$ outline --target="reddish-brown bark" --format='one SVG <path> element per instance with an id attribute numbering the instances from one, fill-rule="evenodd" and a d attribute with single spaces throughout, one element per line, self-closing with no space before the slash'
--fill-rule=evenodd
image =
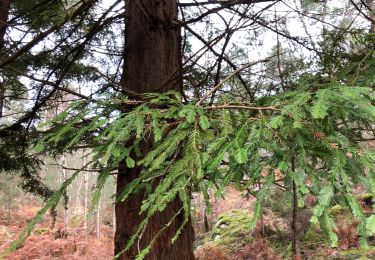
<path id="1" fill-rule="evenodd" d="M 177 18 L 177 6 L 175 0 L 140 0 L 138 1 L 126 1 L 125 22 L 125 45 L 123 75 L 122 82 L 127 89 L 137 93 L 154 92 L 161 93 L 170 90 L 178 90 L 182 87 L 181 74 L 180 35 L 180 28 Z M 194 234 L 190 220 L 185 227 L 178 240 L 172 244 L 171 239 L 183 222 L 183 212 L 181 212 L 169 228 L 162 232 L 160 236 L 156 241 L 146 259 L 159 260 L 187 260 L 194 259 L 193 250 L 193 240 Z M 121 252 L 125 247 L 129 238 L 135 233 L 142 218 L 138 213 L 145 195 L 140 193 L 116 205 L 116 219 L 115 254 Z M 119 259 L 127 260 L 134 259 L 141 249 L 148 245 L 155 236 L 181 208 L 182 204 L 179 199 L 174 199 L 164 211 L 153 216 L 142 234 L 142 238 L 128 251 L 122 254 Z M 121 192 L 127 184 L 139 175 L 141 169 L 137 167 L 132 169 L 120 167 L 117 182 L 117 193 Z M 143 152 L 146 152 L 148 145 L 146 141 L 143 145 Z"/>
<path id="2" fill-rule="evenodd" d="M 0 51 L 4 44 L 4 37 L 6 32 L 7 26 L 8 17 L 10 8 L 10 0 L 0 0 Z"/>
<path id="3" fill-rule="evenodd" d="M 0 0 L 0 63 L 3 56 L 4 41 L 5 35 L 7 28 L 7 24 L 10 7 L 10 0 Z M 0 119 L 3 115 L 4 100 L 5 88 L 0 78 Z"/>

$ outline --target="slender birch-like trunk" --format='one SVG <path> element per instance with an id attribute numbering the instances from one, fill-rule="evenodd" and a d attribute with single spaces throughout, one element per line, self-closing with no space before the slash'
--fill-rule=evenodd
<path id="1" fill-rule="evenodd" d="M 102 196 L 101 196 L 98 202 L 97 212 L 96 221 L 96 238 L 99 239 L 100 237 L 100 231 L 101 215 L 101 206 Z"/>
<path id="2" fill-rule="evenodd" d="M 84 185 L 84 197 L 83 216 L 83 230 L 85 239 L 87 239 L 87 233 L 88 235 L 87 229 L 88 231 L 87 218 L 88 199 L 88 187 L 89 183 L 88 182 L 88 174 L 90 174 L 86 171 L 84 171 L 84 181 L 83 179 Z M 86 158 L 84 153 L 83 158 L 83 165 L 86 165 Z"/>

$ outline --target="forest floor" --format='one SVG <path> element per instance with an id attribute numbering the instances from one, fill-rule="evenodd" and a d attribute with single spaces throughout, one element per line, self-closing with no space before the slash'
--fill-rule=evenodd
<path id="1" fill-rule="evenodd" d="M 100 230 L 100 237 L 98 238 L 94 231 L 89 230 L 86 239 L 81 225 L 76 225 L 65 229 L 62 219 L 57 217 L 54 227 L 51 227 L 52 220 L 50 216 L 45 216 L 42 222 L 38 224 L 27 239 L 25 243 L 3 260 L 26 260 L 37 259 L 41 260 L 54 259 L 88 259 L 97 260 L 113 259 L 113 235 L 112 228 L 105 225 L 101 225 Z M 13 211 L 10 216 L 5 212 L 0 211 L 0 252 L 2 252 L 17 236 L 23 229 L 27 223 L 36 213 L 39 208 L 35 205 L 19 205 L 17 209 Z"/>
<path id="2" fill-rule="evenodd" d="M 213 208 L 209 214 L 201 197 L 194 198 L 193 220 L 196 236 L 195 244 L 197 260 L 231 260 L 252 259 L 264 260 L 290 259 L 290 233 L 289 208 L 283 203 L 272 203 L 266 206 L 262 220 L 254 231 L 249 231 L 247 226 L 251 218 L 254 199 L 246 199 L 233 189 L 228 189 L 225 200 L 212 201 Z M 4 259 L 8 260 L 57 259 L 113 259 L 113 228 L 111 223 L 100 224 L 100 236 L 98 237 L 94 218 L 90 221 L 86 238 L 84 234 L 82 221 L 70 221 L 68 227 L 64 227 L 61 211 L 53 228 L 51 226 L 52 220 L 50 215 L 45 216 L 42 222 L 38 224 L 24 244 Z M 357 223 L 349 216 L 345 210 L 336 207 L 332 209 L 331 214 L 336 216 L 339 221 L 335 231 L 339 238 L 339 247 L 330 249 L 329 243 L 318 227 L 312 227 L 308 224 L 312 213 L 306 209 L 301 209 L 298 224 L 300 230 L 299 237 L 300 259 L 362 259 L 375 259 L 375 238 L 370 238 L 370 248 L 365 250 L 359 249 L 358 236 L 356 232 Z M 40 208 L 37 203 L 20 203 L 13 207 L 11 213 L 0 209 L 0 253 L 4 250 L 17 236 Z M 204 215 L 207 214 L 206 222 L 210 231 L 205 231 Z M 281 194 L 275 194 L 269 201 L 281 201 L 276 199 Z"/>
<path id="3" fill-rule="evenodd" d="M 255 230 L 250 230 L 249 226 L 252 216 L 254 201 L 247 200 L 233 189 L 227 190 L 226 197 L 230 199 L 216 202 L 208 221 L 211 225 L 208 231 L 204 231 L 202 220 L 195 223 L 196 237 L 196 255 L 199 260 L 265 260 L 292 259 L 291 250 L 291 206 L 283 191 L 275 190 L 271 192 L 265 202 L 261 219 L 257 224 Z M 365 260 L 375 259 L 375 235 L 368 238 L 369 247 L 365 249 L 360 247 L 358 231 L 358 222 L 351 214 L 347 208 L 337 205 L 329 209 L 329 213 L 334 219 L 336 223 L 334 230 L 338 238 L 338 246 L 333 249 L 330 245 L 330 241 L 323 233 L 319 226 L 311 223 L 312 210 L 316 202 L 316 198 L 307 196 L 302 207 L 298 209 L 297 228 L 298 248 L 299 254 L 294 260 L 307 259 L 331 259 L 352 260 L 356 259 Z M 366 204 L 373 195 L 369 194 L 358 194 L 357 197 L 366 215 L 370 215 L 372 211 L 372 206 Z"/>

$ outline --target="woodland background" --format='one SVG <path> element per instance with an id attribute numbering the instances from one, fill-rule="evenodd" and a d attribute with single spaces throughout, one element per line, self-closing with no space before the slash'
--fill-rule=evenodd
<path id="1" fill-rule="evenodd" d="M 216 1 L 98 1 L 92 0 L 56 1 L 0 0 L 0 202 L 0 252 L 10 249 L 5 259 L 111 259 L 120 251 L 113 244 L 124 246 L 128 243 L 115 236 L 116 223 L 130 223 L 127 232 L 136 234 L 126 259 L 133 259 L 134 251 L 140 258 L 158 255 L 176 234 L 185 239 L 176 250 L 189 253 L 192 226 L 195 234 L 193 248 L 196 259 L 375 259 L 375 229 L 374 202 L 375 186 L 374 163 L 375 1 L 323 1 L 254 1 L 238 0 Z M 121 212 L 143 211 L 143 216 L 129 214 L 116 220 L 116 205 L 131 205 L 136 198 L 142 205 Z M 127 183 L 126 189 L 117 190 L 122 171 L 134 173 L 135 177 Z M 158 226 L 162 212 L 167 229 L 165 238 L 148 226 Z M 132 24 L 128 10 L 132 10 L 140 20 Z M 126 28 L 146 29 L 145 36 Z M 134 83 L 141 79 L 148 81 L 143 88 Z M 153 40 L 163 47 L 154 51 Z M 146 68 L 147 73 L 134 73 L 140 68 Z M 138 53 L 126 49 L 139 46 Z M 155 31 L 163 33 L 155 41 Z M 179 206 L 171 211 L 170 204 Z M 177 259 L 165 254 L 166 259 Z"/>

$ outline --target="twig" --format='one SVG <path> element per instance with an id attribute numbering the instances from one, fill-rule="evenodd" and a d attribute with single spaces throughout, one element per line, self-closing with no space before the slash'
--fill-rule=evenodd
<path id="1" fill-rule="evenodd" d="M 252 106 L 238 105 L 219 105 L 217 106 L 204 107 L 202 108 L 207 110 L 214 109 L 237 109 L 254 110 L 259 110 L 257 111 L 266 110 L 280 111 L 282 110 L 275 107 L 270 106 L 266 107 L 256 107 Z"/>
<path id="2" fill-rule="evenodd" d="M 200 106 L 202 102 L 208 98 L 213 93 L 221 87 L 221 86 L 235 75 L 245 69 L 255 65 L 261 63 L 270 61 L 270 57 L 263 59 L 257 61 L 251 62 L 239 68 L 233 72 L 222 81 L 211 89 L 208 93 L 201 98 L 196 104 L 198 106 Z"/>

